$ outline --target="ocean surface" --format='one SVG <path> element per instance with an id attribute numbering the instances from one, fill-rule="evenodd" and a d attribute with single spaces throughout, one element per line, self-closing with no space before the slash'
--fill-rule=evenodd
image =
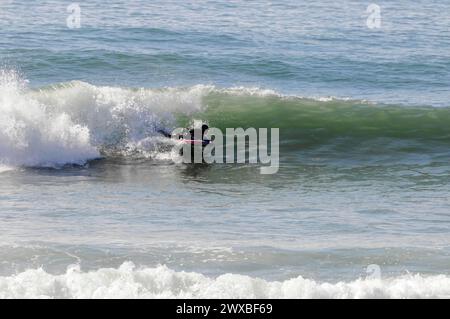
<path id="1" fill-rule="evenodd" d="M 268 298 L 450 298 L 450 3 L 444 0 L 374 1 L 380 8 L 380 27 L 369 28 L 369 1 L 238 1 L 234 0 L 196 1 L 141 0 L 125 1 L 78 1 L 80 12 L 79 29 L 69 16 L 77 13 L 70 1 L 1 0 L 0 5 L 0 298 L 178 298 Z M 186 126 L 199 119 L 216 128 L 280 128 L 280 169 L 276 175 L 260 175 L 260 164 L 231 164 L 191 165 L 173 163 L 170 144 L 156 131 Z"/>

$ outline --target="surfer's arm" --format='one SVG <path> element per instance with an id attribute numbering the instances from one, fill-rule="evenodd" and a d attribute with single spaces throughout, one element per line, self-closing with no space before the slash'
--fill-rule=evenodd
<path id="1" fill-rule="evenodd" d="M 162 130 L 158 130 L 158 134 L 159 133 L 168 138 L 171 138 L 172 136 L 171 134 L 166 131 L 161 129 Z"/>

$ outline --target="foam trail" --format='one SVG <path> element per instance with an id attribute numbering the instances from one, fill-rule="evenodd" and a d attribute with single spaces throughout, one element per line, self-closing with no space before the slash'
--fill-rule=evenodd
<path id="1" fill-rule="evenodd" d="M 450 298 L 450 277 L 443 275 L 425 277 L 420 275 L 409 275 L 381 280 L 377 279 L 360 279 L 350 282 L 328 283 L 321 283 L 300 277 L 280 282 L 276 281 L 272 282 L 246 276 L 233 274 L 226 274 L 213 279 L 198 273 L 177 272 L 164 266 L 136 269 L 132 263 L 127 262 L 118 268 L 104 268 L 89 272 L 81 272 L 79 266 L 70 266 L 65 273 L 60 275 L 52 275 L 41 269 L 28 270 L 13 276 L 5 277 L 0 277 L 0 298 Z"/>

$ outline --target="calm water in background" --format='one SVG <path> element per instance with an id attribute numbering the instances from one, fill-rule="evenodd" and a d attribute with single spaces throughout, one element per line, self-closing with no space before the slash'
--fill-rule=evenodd
<path id="1" fill-rule="evenodd" d="M 81 1 L 81 29 L 68 29 L 66 23 L 68 1 L 14 1 L 0 1 L 0 164 L 0 297 L 29 296 L 72 297 L 233 296 L 282 296 L 300 297 L 449 296 L 450 236 L 450 116 L 448 89 L 450 82 L 450 31 L 449 4 L 444 1 L 381 2 L 382 28 L 370 30 L 366 25 L 368 3 L 358 1 L 276 1 L 198 1 L 189 4 L 184 1 Z M 173 164 L 155 130 L 185 125 L 197 118 L 217 127 L 280 127 L 281 136 L 281 168 L 277 175 L 259 175 L 259 165 L 213 165 L 196 167 Z M 367 280 L 366 267 L 374 263 L 380 267 L 382 282 Z"/>

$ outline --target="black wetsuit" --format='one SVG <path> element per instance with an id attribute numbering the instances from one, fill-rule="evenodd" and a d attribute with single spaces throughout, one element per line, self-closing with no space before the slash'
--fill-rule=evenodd
<path id="1" fill-rule="evenodd" d="M 162 134 L 164 137 L 171 138 L 172 136 L 171 134 L 166 131 L 162 129 L 158 130 L 158 133 Z"/>
<path id="2" fill-rule="evenodd" d="M 203 126 L 201 129 L 202 142 L 202 161 L 204 164 L 203 153 L 203 148 L 211 142 L 205 136 L 205 134 L 208 128 L 207 126 Z M 190 129 L 188 133 L 187 135 L 186 133 L 185 139 L 195 140 L 196 138 L 195 132 L 196 134 L 196 131 L 198 135 L 198 129 Z M 192 144 L 191 147 L 191 163 L 194 163 L 194 155 L 196 151 L 199 151 L 198 146 L 200 145 Z M 181 150 L 180 155 L 184 156 L 183 155 L 183 150 Z"/>
<path id="3" fill-rule="evenodd" d="M 206 141 L 209 142 L 209 141 L 205 136 L 205 134 L 208 129 L 208 127 L 204 125 L 201 129 L 201 137 L 202 141 Z M 193 129 L 195 128 L 191 129 L 190 128 L 188 136 L 191 140 L 195 140 L 196 139 L 196 135 L 195 134 L 198 129 Z M 207 143 L 206 144 L 207 146 Z"/>

